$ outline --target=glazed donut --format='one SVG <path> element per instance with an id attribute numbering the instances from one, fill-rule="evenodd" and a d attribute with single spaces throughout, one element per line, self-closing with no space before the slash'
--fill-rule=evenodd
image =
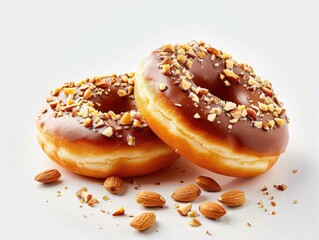
<path id="1" fill-rule="evenodd" d="M 63 167 L 75 173 L 96 178 L 105 178 L 113 175 L 121 177 L 135 176 L 147 174 L 157 171 L 171 164 L 179 155 L 172 150 L 155 135 L 147 125 L 135 106 L 134 94 L 134 84 L 135 74 L 131 73 L 118 76 L 114 74 L 110 76 L 101 76 L 83 80 L 76 84 L 72 82 L 66 83 L 52 91 L 46 99 L 47 103 L 38 116 L 36 123 L 38 141 L 47 155 L 54 161 Z"/>
<path id="2" fill-rule="evenodd" d="M 254 73 L 252 68 L 246 64 L 239 63 L 232 59 L 231 55 L 218 50 L 203 42 L 193 42 L 185 44 L 167 44 L 154 51 L 141 62 L 136 79 L 135 92 L 137 107 L 152 130 L 165 142 L 183 156 L 199 166 L 224 175 L 243 177 L 255 176 L 268 170 L 285 150 L 288 142 L 288 119 L 285 114 L 285 110 L 273 90 L 272 85 L 268 80 L 263 80 Z"/>

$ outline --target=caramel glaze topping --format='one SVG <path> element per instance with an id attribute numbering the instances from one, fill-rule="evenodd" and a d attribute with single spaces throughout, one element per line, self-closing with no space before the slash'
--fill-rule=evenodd
<path id="1" fill-rule="evenodd" d="M 39 126 L 54 134 L 58 134 L 65 139 L 74 142 L 83 140 L 87 140 L 94 144 L 101 146 L 109 144 L 134 146 L 150 140 L 156 136 L 149 128 L 140 114 L 136 109 L 134 97 L 134 84 L 135 74 L 132 73 L 118 76 L 114 74 L 110 76 L 101 76 L 83 80 L 76 84 L 73 82 L 66 83 L 52 91 L 47 98 L 47 103 L 45 107 L 38 117 Z"/>
<path id="2" fill-rule="evenodd" d="M 237 63 L 230 55 L 215 49 L 206 43 L 193 41 L 187 44 L 178 45 L 167 44 L 153 52 L 144 62 L 144 76 L 148 83 L 159 94 L 176 109 L 179 115 L 188 120 L 182 124 L 187 124 L 192 128 L 202 132 L 205 136 L 214 136 L 218 141 L 225 143 L 233 149 L 243 150 L 261 155 L 276 155 L 284 152 L 288 142 L 288 129 L 287 124 L 289 120 L 281 103 L 273 90 L 272 85 L 268 80 L 263 80 L 254 73 L 252 68 L 246 64 Z"/>

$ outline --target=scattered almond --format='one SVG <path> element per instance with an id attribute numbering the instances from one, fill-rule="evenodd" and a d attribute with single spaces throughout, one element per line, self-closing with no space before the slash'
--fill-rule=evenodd
<path id="1" fill-rule="evenodd" d="M 156 220 L 156 215 L 153 213 L 155 212 L 146 212 L 137 216 L 131 221 L 130 226 L 140 231 L 141 231 L 145 230 L 149 228 L 154 224 Z"/>
<path id="2" fill-rule="evenodd" d="M 218 201 L 226 205 L 226 206 L 233 207 L 239 206 L 243 205 L 246 201 L 246 199 L 245 195 L 242 191 L 238 190 L 233 190 L 223 193 L 218 199 Z"/>
<path id="3" fill-rule="evenodd" d="M 123 182 L 122 179 L 116 176 L 112 176 L 108 178 L 107 178 L 104 183 L 103 185 L 105 189 L 111 193 L 115 194 L 119 193 L 122 189 Z"/>
<path id="4" fill-rule="evenodd" d="M 192 208 L 192 204 L 190 203 L 186 203 L 188 204 L 185 204 L 181 206 L 177 209 L 177 212 L 182 216 L 186 216 L 191 209 Z"/>
<path id="5" fill-rule="evenodd" d="M 198 176 L 196 180 L 197 185 L 203 189 L 203 190 L 211 192 L 217 192 L 221 191 L 221 188 L 219 184 L 213 179 L 209 177 L 205 176 Z"/>
<path id="6" fill-rule="evenodd" d="M 44 171 L 36 175 L 34 179 L 39 182 L 44 184 L 56 182 L 61 176 L 60 172 L 56 169 L 51 169 Z"/>
<path id="7" fill-rule="evenodd" d="M 212 202 L 202 202 L 199 207 L 199 211 L 206 217 L 212 219 L 216 219 L 225 215 L 226 214 L 226 210 L 220 205 L 218 203 Z"/>
<path id="8" fill-rule="evenodd" d="M 173 192 L 171 196 L 175 201 L 186 202 L 190 202 L 194 200 L 201 194 L 201 190 L 194 184 L 188 184 L 177 189 Z"/>
<path id="9" fill-rule="evenodd" d="M 141 205 L 147 207 L 159 207 L 163 206 L 166 202 L 166 200 L 159 194 L 155 192 L 151 191 L 140 191 L 136 196 L 136 202 Z"/>

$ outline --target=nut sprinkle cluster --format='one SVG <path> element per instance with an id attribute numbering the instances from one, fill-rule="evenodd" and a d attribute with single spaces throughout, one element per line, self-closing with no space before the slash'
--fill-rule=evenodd
<path id="1" fill-rule="evenodd" d="M 71 82 L 65 83 L 52 91 L 46 100 L 49 106 L 42 111 L 42 115 L 48 112 L 48 108 L 52 109 L 53 117 L 58 118 L 66 116 L 70 116 L 77 119 L 77 122 L 90 130 L 98 131 L 107 138 L 122 138 L 121 131 L 132 128 L 141 129 L 148 126 L 147 125 L 140 114 L 136 109 L 135 106 L 132 102 L 134 99 L 134 84 L 135 74 L 133 73 L 116 76 L 118 75 L 115 74 L 108 76 L 102 76 L 94 77 L 90 79 L 88 78 L 77 83 Z M 110 97 L 125 98 L 132 103 L 127 103 L 127 108 L 131 108 L 130 110 L 122 112 L 118 112 L 114 110 L 105 111 L 99 110 L 101 105 L 108 100 L 108 94 L 109 96 L 112 90 L 117 92 Z M 126 138 L 127 145 L 131 146 L 135 146 L 135 136 L 129 134 Z"/>
<path id="2" fill-rule="evenodd" d="M 208 43 L 193 41 L 186 44 L 178 44 L 174 45 L 170 44 L 163 45 L 156 53 L 160 61 L 159 68 L 162 74 L 168 76 L 183 92 L 187 92 L 189 97 L 192 101 L 194 106 L 198 108 L 198 112 L 192 116 L 196 119 L 205 119 L 210 122 L 219 121 L 219 117 L 223 112 L 229 119 L 228 129 L 231 130 L 234 124 L 240 121 L 250 120 L 251 126 L 268 131 L 281 126 L 290 121 L 285 115 L 286 110 L 283 108 L 283 104 L 274 92 L 272 85 L 268 80 L 264 80 L 255 74 L 252 68 L 246 64 L 240 63 L 232 59 L 231 55 L 211 47 Z M 212 69 L 218 71 L 220 80 L 227 88 L 238 85 L 258 95 L 260 100 L 257 102 L 251 99 L 248 100 L 249 104 L 240 105 L 230 101 L 225 101 L 215 96 L 207 89 L 196 85 L 193 80 L 194 76 L 191 69 L 195 61 L 202 63 L 205 58 L 210 58 Z M 163 92 L 167 90 L 168 86 L 163 83 L 159 83 L 159 90 Z M 180 103 L 177 107 L 179 107 L 183 107 Z"/>

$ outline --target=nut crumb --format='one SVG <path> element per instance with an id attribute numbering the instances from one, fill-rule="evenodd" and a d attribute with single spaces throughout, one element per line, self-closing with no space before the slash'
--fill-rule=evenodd
<path id="1" fill-rule="evenodd" d="M 188 226 L 189 225 L 193 227 L 197 227 L 201 225 L 201 223 L 198 219 L 194 218 L 192 218 L 192 220 L 188 222 Z"/>
<path id="2" fill-rule="evenodd" d="M 274 185 L 274 189 L 275 188 L 281 191 L 284 191 L 289 187 L 284 184 L 280 184 L 282 185 Z"/>
<path id="3" fill-rule="evenodd" d="M 206 230 L 205 234 L 206 232 L 206 234 L 211 236 L 212 235 L 210 231 L 208 230 Z"/>
<path id="4" fill-rule="evenodd" d="M 251 223 L 247 222 L 247 226 L 250 227 L 252 227 Z"/>
<path id="5" fill-rule="evenodd" d="M 292 203 L 294 204 L 298 204 L 299 203 L 298 200 L 293 200 Z"/>
<path id="6" fill-rule="evenodd" d="M 106 195 L 105 194 L 102 198 L 103 201 L 105 201 L 109 200 L 109 197 Z"/>
<path id="7" fill-rule="evenodd" d="M 293 175 L 294 174 L 298 173 L 298 171 L 299 170 L 295 169 L 293 170 L 292 171 Z"/>

